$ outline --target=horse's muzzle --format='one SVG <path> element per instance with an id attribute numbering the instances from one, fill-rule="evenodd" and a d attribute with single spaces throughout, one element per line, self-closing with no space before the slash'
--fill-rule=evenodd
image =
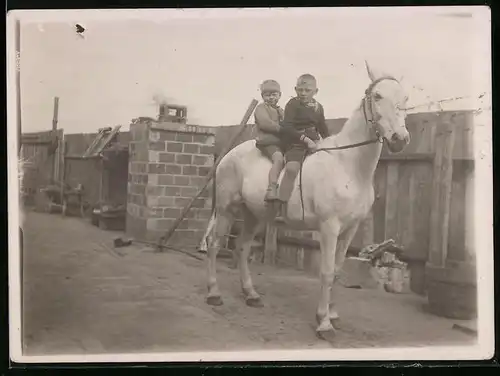
<path id="1" fill-rule="evenodd" d="M 409 142 L 410 140 L 409 135 L 407 135 L 403 136 L 396 133 L 394 133 L 391 138 L 390 140 L 387 140 L 388 148 L 390 152 L 394 153 L 398 153 L 402 151 Z"/>

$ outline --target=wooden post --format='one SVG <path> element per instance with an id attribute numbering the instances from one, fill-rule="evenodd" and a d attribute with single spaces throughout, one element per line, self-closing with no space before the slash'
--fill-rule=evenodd
<path id="1" fill-rule="evenodd" d="M 369 245 L 375 243 L 374 234 L 374 227 L 373 208 L 372 208 L 365 219 L 363 220 L 361 224 L 362 234 L 362 238 L 363 246 Z"/>
<path id="2" fill-rule="evenodd" d="M 59 99 L 59 97 L 54 97 L 54 102 L 53 115 L 52 126 L 52 130 L 55 131 L 57 130 L 58 118 Z"/>
<path id="3" fill-rule="evenodd" d="M 101 210 L 105 202 L 104 191 L 104 161 L 102 157 L 98 159 L 99 168 L 98 166 L 99 176 L 99 194 L 98 194 L 100 206 Z"/>
<path id="4" fill-rule="evenodd" d="M 60 183 L 61 177 L 61 170 L 63 154 L 64 133 L 62 129 L 60 129 L 56 132 L 57 138 L 57 148 L 55 152 L 54 161 L 54 181 L 59 181 Z"/>
<path id="5" fill-rule="evenodd" d="M 452 122 L 446 122 L 446 130 L 443 148 L 442 170 L 441 174 L 440 189 L 440 210 L 442 214 L 441 231 L 441 240 L 440 244 L 441 252 L 441 258 L 440 262 L 444 266 L 447 258 L 448 249 L 449 231 L 451 198 L 452 190 L 453 166 L 453 152 L 455 140 L 455 131 Z"/>
<path id="6" fill-rule="evenodd" d="M 397 218 L 398 210 L 398 199 L 399 191 L 398 187 L 399 175 L 399 162 L 395 161 L 387 162 L 386 191 L 385 214 L 385 231 L 384 238 L 386 239 L 393 238 L 396 242 L 400 242 L 399 235 L 399 226 Z"/>
<path id="7" fill-rule="evenodd" d="M 166 243 L 180 224 L 197 199 L 202 195 L 212 179 L 221 160 L 232 148 L 236 141 L 243 133 L 252 114 L 258 103 L 257 99 L 253 99 L 245 113 L 239 127 L 228 143 L 226 145 L 225 149 L 220 153 L 218 158 L 208 173 L 205 182 L 199 191 L 187 204 L 182 211 L 180 215 L 165 235 L 160 238 L 158 248 L 161 250 Z"/>
<path id="8" fill-rule="evenodd" d="M 59 99 L 58 97 L 54 97 L 54 107 L 53 111 L 52 130 L 52 137 L 57 137 L 58 112 L 59 104 Z M 55 183 L 56 176 L 57 162 L 58 154 L 55 152 L 52 157 L 51 182 Z"/>
<path id="9" fill-rule="evenodd" d="M 455 136 L 454 128 L 451 122 L 447 121 L 445 124 L 441 125 L 442 130 L 439 130 L 436 139 L 436 151 L 434 163 L 431 216 L 430 225 L 429 263 L 438 267 L 445 267 L 447 257 L 449 230 L 449 222 L 451 195 L 453 167 L 453 151 Z"/>
<path id="10" fill-rule="evenodd" d="M 277 243 L 278 228 L 274 224 L 270 223 L 266 226 L 265 243 L 265 251 L 264 262 L 270 265 L 274 265 L 276 261 L 276 255 L 278 246 Z"/>
<path id="11" fill-rule="evenodd" d="M 65 186 L 66 168 L 66 156 L 67 150 L 66 145 L 66 141 L 63 139 L 61 142 L 61 154 L 62 156 L 60 168 L 60 177 L 59 175 L 61 185 L 60 198 L 61 205 L 64 205 Z M 61 214 L 63 214 L 64 210 L 63 211 L 62 209 Z"/>

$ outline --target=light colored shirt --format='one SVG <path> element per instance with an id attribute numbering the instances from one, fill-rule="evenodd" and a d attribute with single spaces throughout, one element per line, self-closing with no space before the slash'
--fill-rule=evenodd
<path id="1" fill-rule="evenodd" d="M 279 135 L 281 130 L 280 123 L 284 117 L 284 110 L 278 106 L 274 107 L 270 106 L 265 103 L 260 103 L 256 108 L 254 114 L 256 129 L 256 140 L 258 145 L 275 145 L 281 143 L 281 140 Z"/>

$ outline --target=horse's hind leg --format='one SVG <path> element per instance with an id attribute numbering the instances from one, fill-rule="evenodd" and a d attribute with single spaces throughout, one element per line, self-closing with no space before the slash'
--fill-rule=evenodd
<path id="1" fill-rule="evenodd" d="M 259 307 L 263 306 L 260 296 L 254 289 L 248 263 L 252 243 L 259 229 L 259 220 L 245 207 L 243 207 L 243 229 L 238 241 L 237 251 L 238 249 L 240 253 L 238 258 L 239 264 L 241 284 L 244 295 L 246 300 L 246 304 L 252 307 Z"/>
<path id="2" fill-rule="evenodd" d="M 228 234 L 233 221 L 233 216 L 231 213 L 224 211 L 217 211 L 216 216 L 214 234 L 207 249 L 208 269 L 208 294 L 206 300 L 207 304 L 212 305 L 222 305 L 223 303 L 217 282 L 216 273 L 216 259 L 221 246 L 221 241 L 227 233 Z"/>

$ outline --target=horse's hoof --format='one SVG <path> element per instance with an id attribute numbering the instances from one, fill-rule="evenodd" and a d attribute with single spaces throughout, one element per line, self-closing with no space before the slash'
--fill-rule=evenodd
<path id="1" fill-rule="evenodd" d="M 261 298 L 247 298 L 246 300 L 246 304 L 251 307 L 258 308 L 260 308 L 264 306 L 262 302 Z"/>
<path id="2" fill-rule="evenodd" d="M 210 296 L 208 297 L 207 297 L 206 301 L 208 305 L 216 306 L 220 306 L 223 305 L 223 302 L 220 296 Z"/>
<path id="3" fill-rule="evenodd" d="M 276 217 L 273 222 L 277 225 L 281 225 L 286 224 L 286 221 L 284 217 Z"/>
<path id="4" fill-rule="evenodd" d="M 335 331 L 333 328 L 329 330 L 316 330 L 316 333 L 318 337 L 319 338 L 326 341 L 330 343 L 333 343 L 335 339 Z"/>
<path id="5" fill-rule="evenodd" d="M 330 318 L 330 321 L 332 325 L 335 329 L 339 329 L 340 327 L 340 318 L 338 317 L 334 318 Z"/>
<path id="6" fill-rule="evenodd" d="M 315 319 L 316 317 L 316 322 L 319 326 L 321 324 L 323 320 L 323 316 L 316 314 Z M 338 316 L 330 316 L 329 319 L 332 324 L 336 321 L 340 319 L 339 318 Z"/>
<path id="7" fill-rule="evenodd" d="M 315 319 L 316 319 L 316 323 L 319 325 L 320 325 L 322 321 L 322 317 L 320 315 L 316 314 Z"/>

